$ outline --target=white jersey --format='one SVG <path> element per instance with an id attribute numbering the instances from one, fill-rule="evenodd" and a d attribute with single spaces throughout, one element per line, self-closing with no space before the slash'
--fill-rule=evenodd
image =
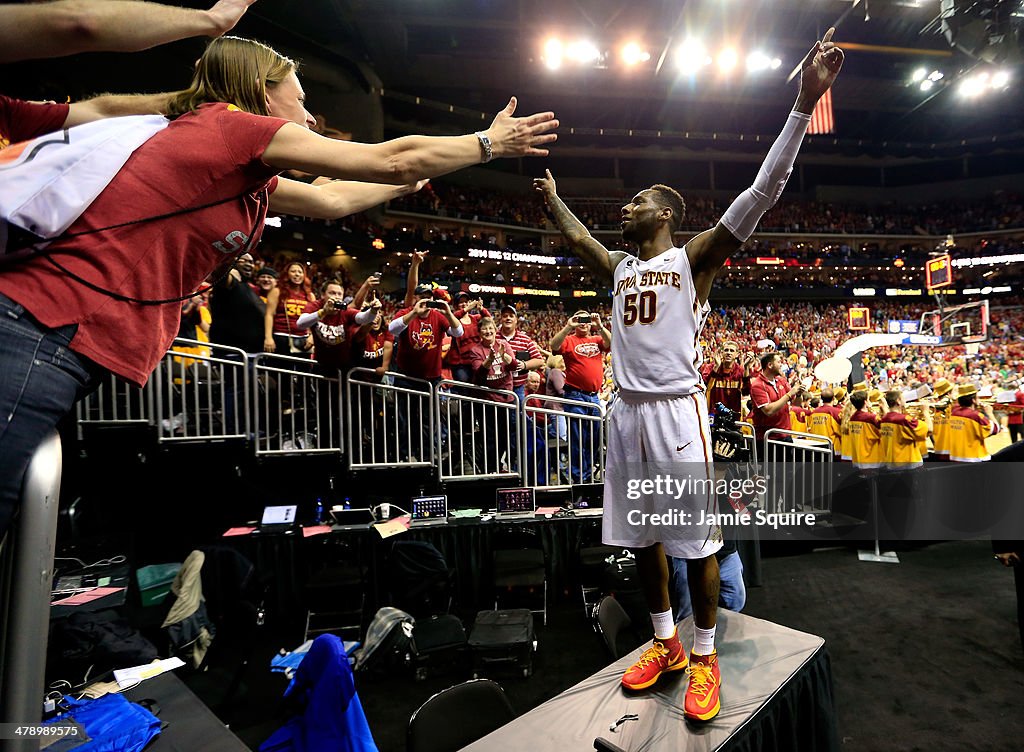
<path id="1" fill-rule="evenodd" d="M 623 396 L 662 397 L 688 395 L 705 389 L 699 371 L 703 358 L 699 337 L 711 308 L 707 303 L 699 304 L 685 247 L 669 249 L 647 261 L 630 256 L 618 264 L 613 274 L 612 361 L 615 378 Z"/>

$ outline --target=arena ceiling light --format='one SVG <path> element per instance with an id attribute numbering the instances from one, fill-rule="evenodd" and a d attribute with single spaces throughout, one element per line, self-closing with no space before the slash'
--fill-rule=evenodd
<path id="1" fill-rule="evenodd" d="M 561 67 L 563 60 L 563 46 L 560 40 L 555 38 L 550 38 L 544 44 L 542 58 L 546 66 L 551 70 L 556 70 Z"/>
<path id="2" fill-rule="evenodd" d="M 601 57 L 601 53 L 597 46 L 592 42 L 588 40 L 578 40 L 570 43 L 566 48 L 565 56 L 572 61 L 583 64 L 590 64 L 598 62 Z"/>
<path id="3" fill-rule="evenodd" d="M 738 61 L 738 55 L 735 49 L 731 47 L 726 47 L 720 51 L 717 60 L 717 65 L 720 70 L 727 73 L 731 71 L 736 65 Z"/>
<path id="4" fill-rule="evenodd" d="M 772 60 L 768 55 L 761 51 L 754 51 L 748 55 L 746 61 L 747 71 L 752 73 L 770 69 Z"/>
<path id="5" fill-rule="evenodd" d="M 700 40 L 694 39 L 688 39 L 681 44 L 676 53 L 676 60 L 679 70 L 684 73 L 694 74 L 704 67 L 711 64 L 712 59 L 707 53 L 705 46 Z"/>
<path id="6" fill-rule="evenodd" d="M 649 61 L 651 56 L 648 51 L 635 42 L 629 42 L 622 47 L 621 54 L 622 62 L 628 67 L 630 67 Z"/>

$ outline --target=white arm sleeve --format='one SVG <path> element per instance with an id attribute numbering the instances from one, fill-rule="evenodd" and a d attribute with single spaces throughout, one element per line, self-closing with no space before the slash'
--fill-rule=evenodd
<path id="1" fill-rule="evenodd" d="M 792 111 L 780 135 L 771 148 L 752 186 L 738 196 L 723 215 L 721 222 L 737 239 L 744 242 L 750 238 L 761 218 L 778 200 L 790 176 L 804 136 L 810 121 L 810 115 Z"/>
<path id="2" fill-rule="evenodd" d="M 395 336 L 399 335 L 409 326 L 404 322 L 404 317 L 400 316 L 390 322 L 388 329 L 390 333 Z"/>
<path id="3" fill-rule="evenodd" d="M 296 328 L 304 330 L 310 329 L 318 320 L 319 318 L 318 312 L 303 313 L 296 321 Z"/>
<path id="4" fill-rule="evenodd" d="M 355 315 L 354 320 L 357 325 L 362 326 L 373 321 L 376 315 L 376 309 L 371 308 L 369 309 L 360 311 Z"/>
<path id="5" fill-rule="evenodd" d="M 464 336 L 464 329 L 463 324 L 459 323 L 457 328 L 449 327 L 449 333 L 452 337 L 457 338 Z"/>

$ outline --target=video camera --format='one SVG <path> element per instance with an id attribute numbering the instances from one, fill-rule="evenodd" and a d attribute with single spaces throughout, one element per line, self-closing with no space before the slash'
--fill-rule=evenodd
<path id="1" fill-rule="evenodd" d="M 711 441 L 713 449 L 714 460 L 719 461 L 746 462 L 750 460 L 750 450 L 738 425 L 738 415 L 719 401 L 714 407 L 713 417 L 711 423 Z"/>

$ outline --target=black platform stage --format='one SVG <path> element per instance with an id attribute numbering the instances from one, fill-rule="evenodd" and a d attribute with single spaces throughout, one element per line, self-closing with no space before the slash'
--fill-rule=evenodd
<path id="1" fill-rule="evenodd" d="M 135 702 L 145 699 L 154 699 L 159 706 L 158 716 L 164 726 L 160 734 L 145 748 L 147 752 L 248 752 L 249 748 L 229 730 L 197 696 L 193 694 L 174 673 L 165 673 L 145 681 L 136 687 L 126 692 L 126 698 Z"/>
<path id="2" fill-rule="evenodd" d="M 654 689 L 634 694 L 624 692 L 619 683 L 622 673 L 638 656 L 646 645 L 468 747 L 471 752 L 558 752 L 592 749 L 595 738 L 604 737 L 626 752 L 740 750 L 755 752 L 822 752 L 839 749 L 830 661 L 822 638 L 738 613 L 718 611 L 718 647 L 722 669 L 721 712 L 713 721 L 697 726 L 683 720 L 681 702 L 687 676 L 682 672 L 663 678 Z M 640 720 L 624 722 L 614 734 L 608 728 L 625 714 L 637 714 Z M 685 645 L 692 639 L 692 622 L 688 619 L 679 626 Z"/>

